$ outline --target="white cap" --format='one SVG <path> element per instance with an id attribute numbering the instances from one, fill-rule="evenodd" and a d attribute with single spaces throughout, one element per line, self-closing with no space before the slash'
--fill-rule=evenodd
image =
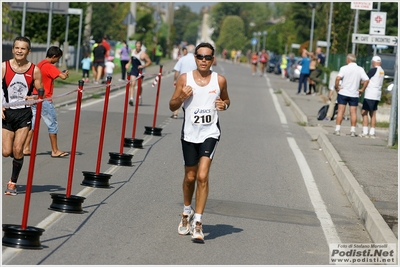
<path id="1" fill-rule="evenodd" d="M 372 61 L 377 62 L 381 62 L 381 58 L 378 56 L 374 56 L 372 59 Z"/>

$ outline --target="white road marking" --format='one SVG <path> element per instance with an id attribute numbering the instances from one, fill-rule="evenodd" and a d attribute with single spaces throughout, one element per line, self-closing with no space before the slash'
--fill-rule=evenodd
<path id="1" fill-rule="evenodd" d="M 315 181 L 311 170 L 308 164 L 306 159 L 297 144 L 293 137 L 287 136 L 288 143 L 295 157 L 299 167 L 305 184 L 312 204 L 315 212 L 321 224 L 321 226 L 328 244 L 335 243 L 341 243 L 340 239 L 337 233 L 335 226 L 318 189 L 317 185 Z M 287 125 L 287 121 L 276 96 L 274 93 L 273 89 L 269 89 L 273 101 L 283 127 L 289 132 Z M 267 84 L 270 84 L 268 77 L 267 79 Z"/>

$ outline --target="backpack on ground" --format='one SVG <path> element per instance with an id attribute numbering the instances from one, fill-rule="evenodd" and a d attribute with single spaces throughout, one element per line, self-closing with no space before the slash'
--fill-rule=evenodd
<path id="1" fill-rule="evenodd" d="M 318 112 L 317 116 L 317 120 L 324 120 L 326 118 L 327 112 L 329 108 L 329 107 L 328 103 L 327 105 L 322 106 Z M 333 120 L 337 112 L 337 104 L 335 104 L 334 111 L 332 117 L 329 119 Z"/>

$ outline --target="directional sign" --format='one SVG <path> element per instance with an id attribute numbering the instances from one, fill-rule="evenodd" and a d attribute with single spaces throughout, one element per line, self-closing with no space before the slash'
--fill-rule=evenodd
<path id="1" fill-rule="evenodd" d="M 256 45 L 258 41 L 257 38 L 252 38 L 251 41 L 252 45 Z"/>
<path id="2" fill-rule="evenodd" d="M 373 2 L 365 1 L 361 1 L 359 2 L 351 2 L 351 9 L 370 10 L 372 10 L 373 4 Z"/>
<path id="3" fill-rule="evenodd" d="M 386 21 L 386 12 L 371 12 L 370 23 L 370 27 L 369 34 L 374 35 L 385 35 Z"/>
<path id="4" fill-rule="evenodd" d="M 381 36 L 362 34 L 354 34 L 353 32 L 352 37 L 352 42 L 355 43 L 368 44 L 383 45 L 394 46 L 398 46 L 398 36 Z"/>

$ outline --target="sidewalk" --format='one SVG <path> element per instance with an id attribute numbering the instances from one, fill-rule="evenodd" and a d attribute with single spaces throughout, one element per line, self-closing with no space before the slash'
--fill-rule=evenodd
<path id="1" fill-rule="evenodd" d="M 283 97 L 294 113 L 299 122 L 304 124 L 312 139 L 319 143 L 327 159 L 344 190 L 352 206 L 362 221 L 374 242 L 379 243 L 397 243 L 398 229 L 398 150 L 387 147 L 388 129 L 376 129 L 376 139 L 368 139 L 357 137 L 350 137 L 350 122 L 344 120 L 341 125 L 341 136 L 333 135 L 336 123 L 332 121 L 317 121 L 317 114 L 319 109 L 326 104 L 327 99 L 326 95 L 296 95 L 298 84 L 282 80 L 281 89 Z M 362 125 L 357 123 L 356 131 L 359 135 L 362 130 Z M 358 121 L 361 116 L 358 111 Z"/>

